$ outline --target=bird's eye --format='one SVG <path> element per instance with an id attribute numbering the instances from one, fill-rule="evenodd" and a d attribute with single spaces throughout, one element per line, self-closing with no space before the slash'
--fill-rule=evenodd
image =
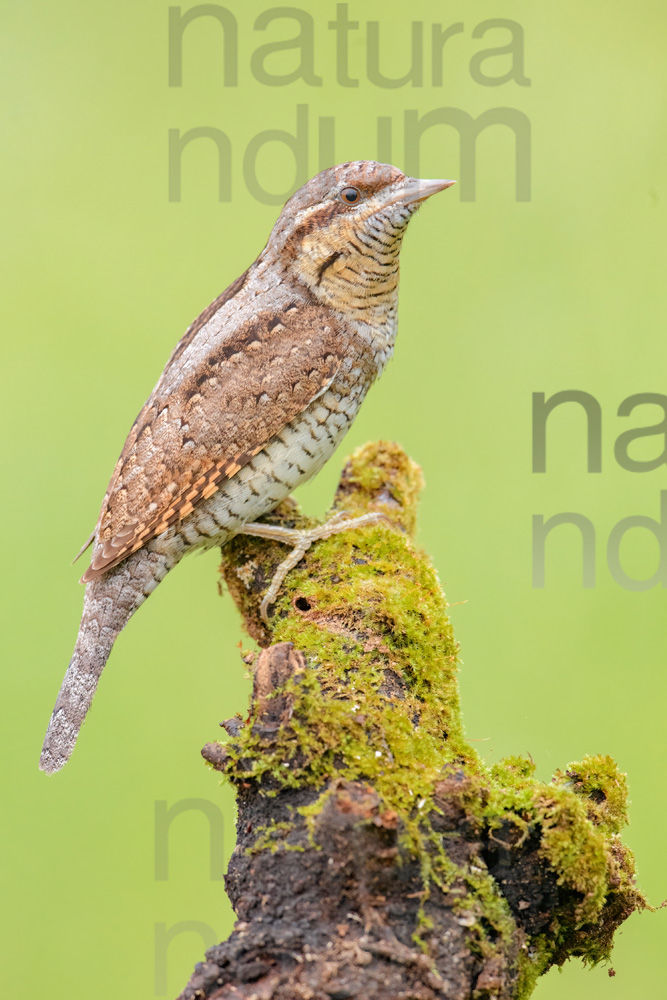
<path id="1" fill-rule="evenodd" d="M 340 196 L 341 200 L 348 204 L 354 204 L 360 200 L 361 196 L 360 192 L 357 188 L 350 186 L 341 189 Z"/>

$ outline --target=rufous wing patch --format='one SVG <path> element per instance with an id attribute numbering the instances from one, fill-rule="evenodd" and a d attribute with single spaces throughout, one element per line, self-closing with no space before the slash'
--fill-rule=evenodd
<path id="1" fill-rule="evenodd" d="M 219 489 L 221 484 L 232 477 L 256 454 L 260 451 L 261 445 L 249 453 L 243 453 L 233 460 L 224 462 L 218 462 L 204 475 L 200 477 L 188 491 L 177 498 L 159 517 L 147 522 L 144 526 L 132 523 L 112 538 L 104 542 L 81 579 L 86 584 L 139 549 L 149 540 L 161 534 L 169 528 L 189 515 L 200 500 L 209 498 Z"/>

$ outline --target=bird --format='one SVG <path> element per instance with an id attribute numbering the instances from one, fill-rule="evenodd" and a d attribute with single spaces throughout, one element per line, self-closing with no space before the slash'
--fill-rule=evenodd
<path id="1" fill-rule="evenodd" d="M 79 554 L 92 545 L 91 561 L 81 580 L 85 585 L 83 611 L 76 644 L 49 723 L 40 758 L 40 769 L 50 774 L 60 770 L 69 759 L 115 640 L 136 610 L 187 552 L 224 543 L 238 533 L 277 538 L 293 548 L 281 565 L 261 605 L 264 619 L 285 575 L 315 539 L 370 524 L 380 515 L 373 513 L 347 520 L 340 516 L 306 533 L 256 522 L 323 467 L 351 425 L 371 385 L 382 374 L 392 354 L 397 331 L 399 260 L 402 240 L 411 217 L 426 199 L 456 183 L 451 180 L 419 180 L 388 164 L 361 160 L 333 166 L 316 175 L 287 200 L 259 257 L 191 324 L 173 351 L 153 391 L 132 426 L 106 492 L 96 527 Z"/>

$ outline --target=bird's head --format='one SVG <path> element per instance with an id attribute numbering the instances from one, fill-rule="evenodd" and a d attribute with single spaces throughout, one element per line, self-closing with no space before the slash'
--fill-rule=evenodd
<path id="1" fill-rule="evenodd" d="M 428 197 L 456 183 L 450 180 L 421 180 L 409 177 L 393 166 L 372 161 L 356 161 L 329 168 L 312 178 L 288 200 L 273 230 L 266 249 L 271 256 L 278 255 L 292 276 L 307 286 L 314 295 L 334 308 L 359 310 L 359 315 L 395 295 L 398 282 L 398 261 L 402 238 L 410 218 Z"/>

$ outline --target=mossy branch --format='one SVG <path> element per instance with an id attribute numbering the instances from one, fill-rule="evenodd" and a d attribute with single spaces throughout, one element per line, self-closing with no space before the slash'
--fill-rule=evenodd
<path id="1" fill-rule="evenodd" d="M 258 615 L 261 598 L 285 550 L 281 545 L 240 535 L 222 550 L 222 574 L 251 634 L 263 648 L 253 665 L 254 687 L 249 719 L 226 722 L 229 742 L 208 744 L 202 755 L 237 786 L 239 807 L 238 840 L 227 874 L 227 888 L 239 920 L 229 940 L 210 950 L 184 990 L 181 999 L 343 1000 L 404 997 L 418 1000 L 528 997 L 539 974 L 575 955 L 592 964 L 608 959 L 616 926 L 646 903 L 635 886 L 633 857 L 617 836 L 626 819 L 626 778 L 608 756 L 589 757 L 558 772 L 549 785 L 535 780 L 533 762 L 517 757 L 488 768 L 464 740 L 456 678 L 458 651 L 438 578 L 427 557 L 412 544 L 422 473 L 398 446 L 380 442 L 357 450 L 345 467 L 333 506 L 353 516 L 377 509 L 387 516 L 382 524 L 319 541 L 286 580 L 267 629 Z M 309 527 L 293 503 L 285 503 L 266 520 L 297 527 Z"/>

